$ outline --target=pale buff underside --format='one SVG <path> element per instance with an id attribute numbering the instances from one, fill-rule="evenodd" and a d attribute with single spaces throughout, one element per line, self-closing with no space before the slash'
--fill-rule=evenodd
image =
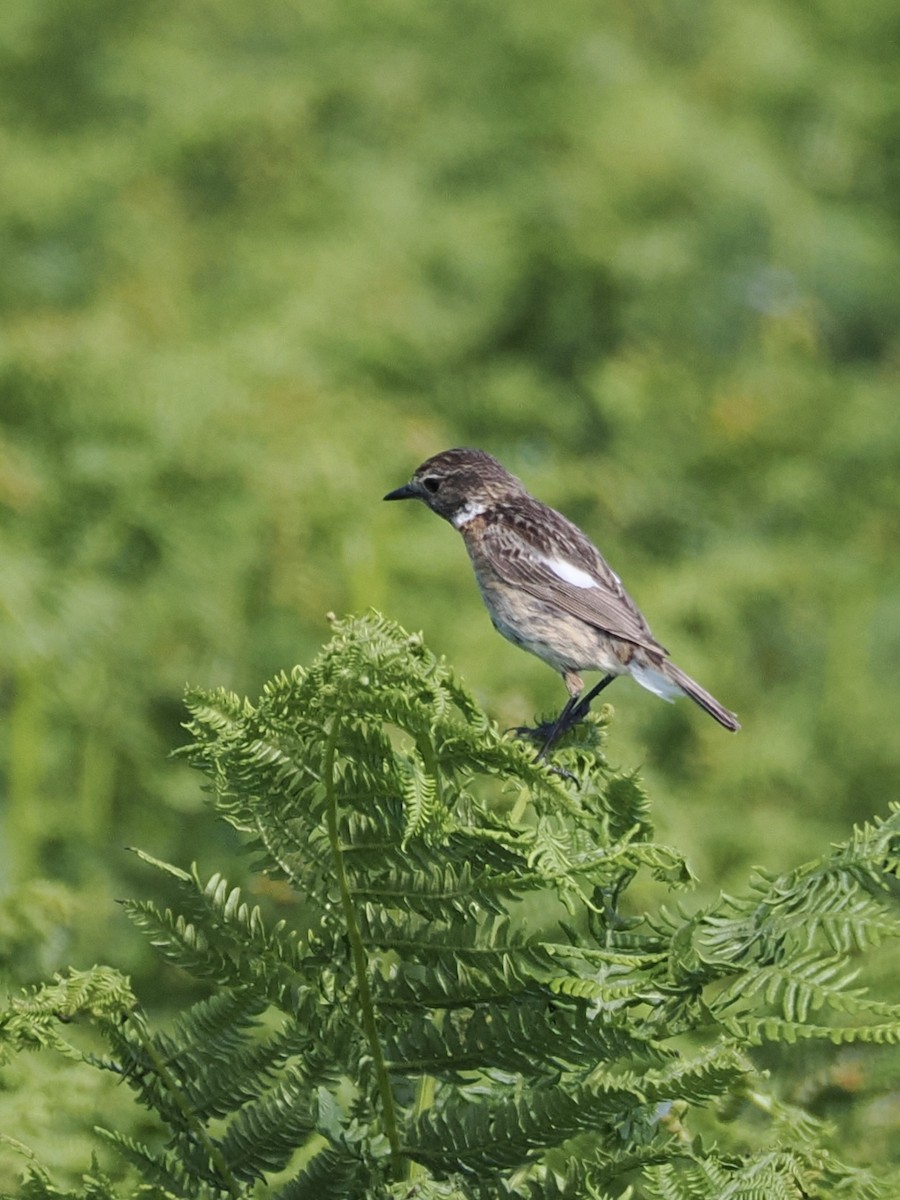
<path id="1" fill-rule="evenodd" d="M 584 686 L 578 671 L 595 670 L 614 675 L 631 674 L 644 686 L 668 698 L 678 691 L 660 675 L 658 687 L 654 686 L 655 664 L 648 653 L 639 647 L 610 637 L 602 631 L 527 594 L 485 579 L 476 572 L 481 593 L 495 628 L 512 643 L 534 654 L 561 673 L 571 694 L 578 694 Z M 527 628 L 529 636 L 523 636 L 522 629 Z"/>

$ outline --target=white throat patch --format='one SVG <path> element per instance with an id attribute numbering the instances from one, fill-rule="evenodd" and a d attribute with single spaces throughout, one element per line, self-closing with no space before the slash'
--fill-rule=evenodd
<path id="1" fill-rule="evenodd" d="M 469 501 L 452 516 L 451 522 L 458 530 L 463 528 L 473 520 L 485 513 L 486 509 L 485 504 L 473 501 Z"/>

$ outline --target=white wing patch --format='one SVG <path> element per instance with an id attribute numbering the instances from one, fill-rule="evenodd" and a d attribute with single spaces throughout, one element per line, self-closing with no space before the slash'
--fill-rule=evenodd
<path id="1" fill-rule="evenodd" d="M 591 574 L 568 561 L 561 559 L 541 556 L 541 562 L 551 570 L 560 579 L 576 587 L 586 589 L 599 586 L 598 582 Z"/>

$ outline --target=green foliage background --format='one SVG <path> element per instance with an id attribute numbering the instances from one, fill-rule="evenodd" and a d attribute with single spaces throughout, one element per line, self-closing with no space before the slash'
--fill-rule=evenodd
<path id="1" fill-rule="evenodd" d="M 898 10 L 888 2 L 636 0 L 627 4 L 383 3 L 177 5 L 163 0 L 8 0 L 0 9 L 0 309 L 0 536 L 2 540 L 2 867 L 8 891 L 0 949 L 13 981 L 99 957 L 132 970 L 149 1001 L 182 986 L 137 947 L 110 899 L 147 886 L 126 843 L 181 861 L 216 859 L 232 847 L 229 831 L 210 824 L 193 774 L 165 757 L 180 742 L 185 682 L 256 692 L 265 678 L 312 653 L 328 634 L 325 613 L 380 607 L 443 652 L 502 724 L 517 724 L 565 699 L 560 680 L 490 630 L 456 534 L 425 512 L 379 504 L 428 453 L 459 443 L 485 447 L 594 536 L 679 662 L 741 715 L 745 729 L 732 739 L 688 705 L 666 706 L 623 681 L 608 694 L 616 709 L 608 750 L 615 765 L 643 765 L 661 836 L 685 850 L 707 887 L 730 886 L 757 861 L 776 871 L 810 858 L 896 795 L 900 685 L 900 343 Z"/>

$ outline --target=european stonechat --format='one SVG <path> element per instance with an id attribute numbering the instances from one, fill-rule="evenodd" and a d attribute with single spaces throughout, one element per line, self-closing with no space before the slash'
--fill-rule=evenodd
<path id="1" fill-rule="evenodd" d="M 512 643 L 533 653 L 561 673 L 570 696 L 557 721 L 534 732 L 544 741 L 538 756 L 543 756 L 562 734 L 586 717 L 592 700 L 619 675 L 630 675 L 639 685 L 668 700 L 686 694 L 729 731 L 740 728 L 736 717 L 669 659 L 667 650 L 654 638 L 645 619 L 619 579 L 587 536 L 563 515 L 532 497 L 521 482 L 490 455 L 480 450 L 457 447 L 431 457 L 416 470 L 409 483 L 386 494 L 385 500 L 418 499 L 460 531 L 472 562 L 481 594 L 495 628 Z M 603 679 L 583 696 L 582 670 L 604 671 Z"/>

